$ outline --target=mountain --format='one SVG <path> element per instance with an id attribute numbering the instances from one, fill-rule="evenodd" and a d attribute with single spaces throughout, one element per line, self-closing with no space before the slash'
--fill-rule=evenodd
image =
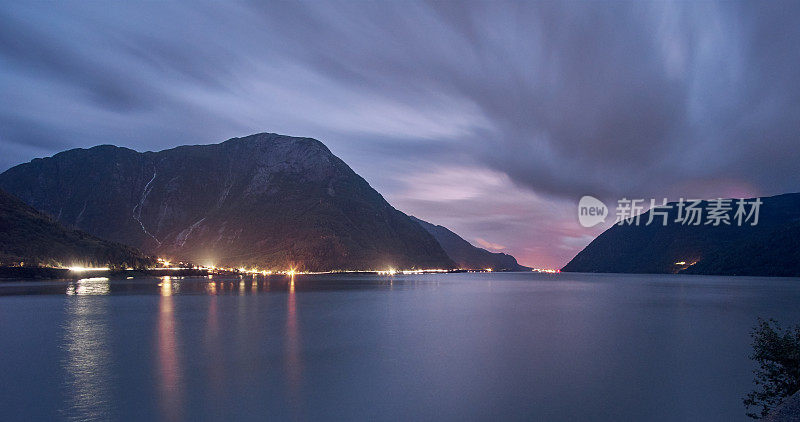
<path id="1" fill-rule="evenodd" d="M 77 227 L 97 236 L 130 245 L 160 256 L 188 260 L 199 264 L 234 267 L 247 266 L 276 270 L 368 270 L 392 268 L 452 268 L 454 264 L 432 236 L 403 213 L 395 209 L 361 177 L 317 140 L 263 133 L 209 145 L 183 146 L 158 152 L 141 152 L 109 145 L 71 150 L 16 166 L 0 175 L 0 186 L 66 225 Z"/>
<path id="2" fill-rule="evenodd" d="M 24 262 L 28 265 L 69 266 L 75 265 L 103 267 L 143 267 L 153 264 L 154 260 L 143 255 L 135 249 L 119 244 L 105 241 L 80 231 L 66 228 L 4 191 L 0 189 L 0 265 L 10 265 Z"/>
<path id="3" fill-rule="evenodd" d="M 759 210 L 759 220 L 757 225 L 744 224 L 740 227 L 734 220 L 731 225 L 714 226 L 705 224 L 697 226 L 674 223 L 678 211 L 673 202 L 668 213 L 668 226 L 661 225 L 662 218 L 656 215 L 653 225 L 615 225 L 602 233 L 564 267 L 561 271 L 584 272 L 646 273 L 675 273 L 729 275 L 800 276 L 800 192 L 763 198 Z M 737 207 L 736 200 L 732 200 L 733 208 L 729 216 L 734 217 Z M 641 215 L 642 223 L 646 222 L 653 210 Z M 699 207 L 707 211 L 710 202 L 704 200 Z"/>
<path id="4" fill-rule="evenodd" d="M 450 258 L 462 269 L 483 269 L 490 268 L 495 271 L 529 271 L 530 268 L 518 264 L 516 260 L 513 256 L 503 253 L 493 253 L 481 248 L 476 247 L 445 227 L 432 224 L 411 215 L 412 220 L 418 223 L 436 239 Z"/>

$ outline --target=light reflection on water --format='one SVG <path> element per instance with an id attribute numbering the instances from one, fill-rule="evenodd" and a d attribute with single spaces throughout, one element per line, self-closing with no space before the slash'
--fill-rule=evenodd
<path id="1" fill-rule="evenodd" d="M 210 363 L 208 367 L 207 387 L 209 391 L 206 400 L 213 401 L 222 395 L 226 377 L 225 368 L 219 363 L 222 359 L 224 352 L 224 343 L 220 326 L 219 309 L 219 301 L 218 292 L 225 292 L 225 282 L 215 281 L 209 284 L 214 287 L 209 291 L 210 295 L 207 306 L 208 306 L 204 333 L 204 348 L 205 356 L 209 359 Z"/>
<path id="2" fill-rule="evenodd" d="M 80 279 L 73 283 L 68 283 L 66 290 L 66 295 L 105 295 L 110 293 L 109 278 L 103 277 L 95 277 L 93 278 L 86 278 Z"/>
<path id="3" fill-rule="evenodd" d="M 174 312 L 173 293 L 179 290 L 179 283 L 172 283 L 171 277 L 165 276 L 161 284 L 161 295 L 159 303 L 157 334 L 157 349 L 156 353 L 158 360 L 158 384 L 161 414 L 167 421 L 177 421 L 183 418 L 182 411 L 183 407 L 182 396 L 182 377 L 179 356 L 179 347 L 177 337 L 177 330 Z"/>
<path id="4" fill-rule="evenodd" d="M 0 283 L 0 335 L 14 354 L 0 352 L 0 374 L 9 376 L 0 383 L 0 415 L 20 415 L 20 419 L 125 420 L 382 419 L 525 419 L 538 416 L 550 420 L 745 420 L 740 398 L 751 388 L 748 333 L 757 316 L 778 318 L 787 324 L 800 323 L 800 283 L 796 280 L 717 277 L 499 274 L 453 274 L 391 277 L 358 276 L 259 276 L 198 278 L 93 279 Z M 34 408 L 39 418 L 24 418 Z"/>
<path id="5" fill-rule="evenodd" d="M 302 360 L 300 344 L 300 332 L 297 314 L 297 308 L 295 286 L 295 275 L 291 274 L 289 285 L 287 300 L 286 334 L 285 367 L 288 377 L 289 399 L 291 403 L 295 418 L 299 418 L 302 411 L 300 391 L 302 380 Z"/>
<path id="6" fill-rule="evenodd" d="M 104 298 L 95 298 L 87 295 L 108 293 L 108 279 L 103 280 L 79 280 L 74 291 L 78 296 L 67 304 L 67 314 L 68 318 L 64 331 L 64 341 L 66 356 L 64 363 L 66 378 L 65 393 L 68 398 L 66 404 L 69 408 L 69 414 L 72 419 L 87 420 L 109 420 L 111 407 L 110 396 L 111 380 L 108 373 L 111 359 L 111 352 L 108 346 L 108 324 L 107 320 L 108 304 Z"/>

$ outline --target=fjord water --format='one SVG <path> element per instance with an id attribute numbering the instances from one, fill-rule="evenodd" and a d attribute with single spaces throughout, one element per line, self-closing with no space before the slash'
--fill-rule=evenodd
<path id="1" fill-rule="evenodd" d="M 800 322 L 800 279 L 577 274 L 486 273 L 377 276 L 359 275 L 279 276 L 17 282 L 0 283 L 0 410 L 3 420 L 205 420 L 209 419 L 380 420 L 532 419 L 550 420 L 745 420 L 741 399 L 752 387 L 748 332 L 759 316 L 776 318 L 787 324 Z"/>

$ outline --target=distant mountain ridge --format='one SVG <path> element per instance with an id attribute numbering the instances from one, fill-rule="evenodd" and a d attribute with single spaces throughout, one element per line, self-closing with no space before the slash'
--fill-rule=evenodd
<path id="1" fill-rule="evenodd" d="M 440 225 L 435 225 L 412 216 L 410 217 L 433 235 L 451 259 L 462 269 L 491 269 L 494 271 L 529 271 L 531 268 L 519 265 L 517 261 L 513 256 L 503 253 L 494 253 L 481 248 L 476 247 L 447 228 Z"/>
<path id="2" fill-rule="evenodd" d="M 707 225 L 693 226 L 670 223 L 666 227 L 660 224 L 661 217 L 655 216 L 656 223 L 651 225 L 614 225 L 599 236 L 571 260 L 561 271 L 577 272 L 638 273 L 675 273 L 721 275 L 784 276 L 800 276 L 800 193 L 793 193 L 762 198 L 758 225 L 752 226 L 747 224 L 740 227 L 735 224 L 715 226 Z M 672 202 L 673 208 L 669 212 L 669 222 L 675 222 L 677 211 Z M 652 210 L 641 216 L 643 222 L 647 221 Z M 705 209 L 709 203 L 705 200 L 700 207 Z"/>
<path id="3" fill-rule="evenodd" d="M 454 264 L 432 235 L 406 215 L 395 209 L 361 177 L 317 140 L 264 133 L 228 140 L 220 144 L 184 146 L 158 152 L 144 152 L 108 145 L 71 150 L 16 166 L 0 174 L 0 186 L 66 225 L 79 228 L 100 237 L 137 247 L 149 253 L 220 266 L 257 266 L 264 269 L 333 270 L 367 270 L 393 268 L 454 268 Z"/>
<path id="4" fill-rule="evenodd" d="M 24 262 L 26 266 L 83 266 L 129 268 L 139 268 L 154 264 L 155 260 L 130 247 L 102 240 L 83 232 L 66 228 L 11 195 L 0 189 L 0 265 L 17 265 Z"/>

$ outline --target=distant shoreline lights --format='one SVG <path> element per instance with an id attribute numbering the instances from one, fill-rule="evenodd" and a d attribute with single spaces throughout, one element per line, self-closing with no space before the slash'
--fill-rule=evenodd
<path id="1" fill-rule="evenodd" d="M 228 273 L 232 274 L 267 275 L 279 274 L 292 276 L 299 275 L 353 273 L 376 274 L 380 276 L 393 276 L 399 274 L 405 275 L 459 272 L 495 272 L 494 268 L 458 269 L 401 269 L 389 268 L 385 270 L 342 270 L 320 271 L 300 271 L 295 268 L 279 271 L 242 267 L 235 268 L 227 267 L 219 267 L 212 265 L 194 265 L 184 262 L 177 262 L 177 267 L 172 261 L 165 258 L 158 258 L 156 266 L 143 269 L 147 271 L 167 270 L 172 271 L 188 270 L 207 271 L 209 275 Z M 77 273 L 86 272 L 109 272 L 113 269 L 109 267 L 90 267 L 75 264 L 71 266 L 61 268 Z M 560 269 L 532 268 L 531 272 L 546 273 L 560 273 Z M 134 271 L 134 268 L 126 268 L 125 271 Z"/>

